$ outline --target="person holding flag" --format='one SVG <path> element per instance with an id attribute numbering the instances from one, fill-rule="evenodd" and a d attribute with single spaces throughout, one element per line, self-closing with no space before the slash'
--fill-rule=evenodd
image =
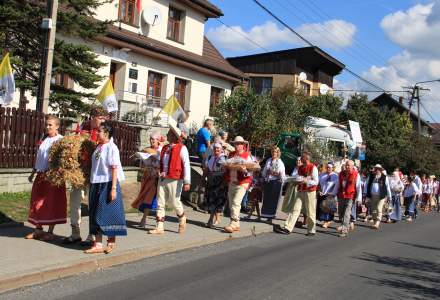
<path id="1" fill-rule="evenodd" d="M 9 53 L 6 53 L 4 56 L 0 65 L 0 105 L 9 105 L 13 100 L 15 89 L 15 83 L 11 65 L 10 62 Z"/>

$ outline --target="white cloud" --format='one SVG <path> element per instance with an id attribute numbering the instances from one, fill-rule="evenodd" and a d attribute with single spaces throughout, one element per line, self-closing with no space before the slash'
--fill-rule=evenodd
<path id="1" fill-rule="evenodd" d="M 267 21 L 266 23 L 252 27 L 249 31 L 245 31 L 241 26 L 231 26 L 231 29 L 224 25 L 209 29 L 206 36 L 218 47 L 224 50 L 243 52 L 259 49 L 260 47 L 248 40 L 251 40 L 262 47 L 267 48 L 273 48 L 279 45 L 300 46 L 305 45 L 300 39 L 286 28 L 281 28 L 271 21 Z M 354 24 L 341 20 L 331 20 L 323 23 L 313 23 L 301 25 L 297 30 L 300 33 L 314 44 L 321 47 L 326 47 L 334 49 L 341 49 L 351 45 L 357 28 Z"/>
<path id="2" fill-rule="evenodd" d="M 363 73 L 363 77 L 377 84 L 386 90 L 402 90 L 402 86 L 409 86 L 413 85 L 417 82 L 438 79 L 440 78 L 440 0 L 438 0 L 425 5 L 418 4 L 405 11 L 400 11 L 390 14 L 383 18 L 381 26 L 385 33 L 394 43 L 403 48 L 402 52 L 390 58 L 385 66 L 379 67 L 373 65 L 370 69 Z M 422 104 L 431 115 L 440 123 L 440 83 L 437 82 L 426 85 L 431 91 L 422 93 Z M 343 89 L 372 90 L 374 88 L 359 80 L 339 84 L 337 88 Z M 421 113 L 423 118 L 428 121 L 432 121 L 431 117 L 422 108 Z M 406 97 L 408 96 L 403 93 L 394 93 Z M 371 100 L 376 94 L 369 94 Z"/>
<path id="3" fill-rule="evenodd" d="M 381 23 L 382 28 L 389 39 L 398 45 L 412 52 L 422 55 L 432 55 L 436 56 L 440 55 L 439 51 L 440 47 L 440 1 L 436 1 L 432 3 L 424 5 L 419 4 L 405 11 L 399 11 L 386 16 Z"/>

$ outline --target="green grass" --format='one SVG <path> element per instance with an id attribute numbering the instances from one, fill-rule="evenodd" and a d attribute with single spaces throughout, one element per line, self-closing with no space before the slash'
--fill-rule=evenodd
<path id="1" fill-rule="evenodd" d="M 12 222 L 22 222 L 27 220 L 30 198 L 30 192 L 21 192 L 17 193 L 0 193 L 0 224 Z"/>
<path id="2" fill-rule="evenodd" d="M 30 198 L 30 192 L 19 192 L 17 193 L 0 193 L 0 224 L 12 222 L 23 222 L 27 220 L 29 208 Z M 125 212 L 128 213 L 139 213 L 138 210 L 131 207 L 126 207 Z M 172 211 L 172 208 L 166 205 L 166 211 L 168 212 Z M 67 212 L 68 217 L 70 212 Z"/>

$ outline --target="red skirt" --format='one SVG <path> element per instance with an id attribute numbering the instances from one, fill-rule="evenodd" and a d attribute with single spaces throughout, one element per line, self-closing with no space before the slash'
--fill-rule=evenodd
<path id="1" fill-rule="evenodd" d="M 67 205 L 66 190 L 65 186 L 59 187 L 53 185 L 44 178 L 44 173 L 38 173 L 32 187 L 30 207 L 28 221 L 32 224 L 36 226 L 60 224 L 66 223 L 67 213 Z"/>

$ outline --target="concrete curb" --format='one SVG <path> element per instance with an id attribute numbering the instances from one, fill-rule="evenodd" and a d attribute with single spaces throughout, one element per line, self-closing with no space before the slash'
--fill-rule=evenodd
<path id="1" fill-rule="evenodd" d="M 24 274 L 18 274 L 10 276 L 6 276 L 0 277 L 0 294 L 9 291 L 32 285 L 40 284 L 59 279 L 75 275 L 79 273 L 86 273 L 123 264 L 137 261 L 142 259 L 189 249 L 225 241 L 232 239 L 245 238 L 254 234 L 251 233 L 237 237 L 232 237 L 226 233 L 224 236 L 212 238 L 202 238 L 181 244 L 171 243 L 167 245 L 159 247 L 145 247 L 133 249 L 118 253 L 116 248 L 114 253 L 108 255 L 100 254 L 92 257 L 69 263 L 50 266 L 44 269 L 32 270 Z M 258 231 L 255 235 L 271 232 L 272 228 L 265 228 Z"/>

